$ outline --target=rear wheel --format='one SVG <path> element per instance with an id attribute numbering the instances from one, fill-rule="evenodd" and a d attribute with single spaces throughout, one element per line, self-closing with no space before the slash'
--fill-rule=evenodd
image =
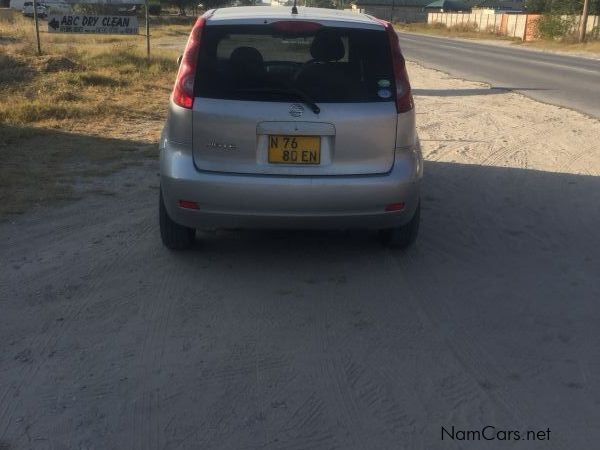
<path id="1" fill-rule="evenodd" d="M 410 247 L 417 239 L 420 221 L 420 202 L 411 220 L 406 224 L 395 228 L 382 230 L 379 231 L 379 238 L 384 245 L 391 248 L 404 249 Z"/>
<path id="2" fill-rule="evenodd" d="M 176 223 L 170 218 L 164 204 L 164 201 L 161 189 L 159 196 L 159 215 L 160 231 L 162 242 L 167 248 L 174 250 L 183 250 L 189 248 L 193 243 L 195 235 L 195 229 L 186 227 Z"/>

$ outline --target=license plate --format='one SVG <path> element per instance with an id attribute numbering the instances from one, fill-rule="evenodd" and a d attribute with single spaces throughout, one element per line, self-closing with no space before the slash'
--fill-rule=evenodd
<path id="1" fill-rule="evenodd" d="M 321 140 L 319 136 L 297 136 L 275 135 L 269 135 L 268 163 L 277 164 L 320 165 L 320 148 Z"/>

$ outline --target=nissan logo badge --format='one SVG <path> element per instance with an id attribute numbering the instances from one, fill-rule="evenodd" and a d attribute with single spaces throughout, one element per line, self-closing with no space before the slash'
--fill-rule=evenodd
<path id="1" fill-rule="evenodd" d="M 293 117 L 301 117 L 304 111 L 304 107 L 302 105 L 298 104 L 292 104 L 289 109 L 289 114 Z"/>

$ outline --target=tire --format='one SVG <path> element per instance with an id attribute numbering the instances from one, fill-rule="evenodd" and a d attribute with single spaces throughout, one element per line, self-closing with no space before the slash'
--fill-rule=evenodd
<path id="1" fill-rule="evenodd" d="M 410 221 L 406 224 L 395 228 L 390 229 L 380 230 L 379 235 L 382 244 L 388 247 L 396 249 L 405 249 L 411 246 L 416 241 L 418 234 L 420 222 L 420 201 Z"/>
<path id="2" fill-rule="evenodd" d="M 195 229 L 183 226 L 174 222 L 169 216 L 165 206 L 161 189 L 159 196 L 159 219 L 161 239 L 164 246 L 172 250 L 184 250 L 190 248 L 194 241 L 195 233 Z"/>

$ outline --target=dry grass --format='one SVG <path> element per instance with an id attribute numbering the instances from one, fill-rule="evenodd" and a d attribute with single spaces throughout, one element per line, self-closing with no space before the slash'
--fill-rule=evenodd
<path id="1" fill-rule="evenodd" d="M 496 39 L 512 41 L 519 40 L 514 38 L 505 36 L 498 36 L 492 31 L 477 31 L 477 25 L 473 23 L 457 24 L 449 28 L 440 23 L 429 24 L 423 23 L 414 23 L 410 24 L 399 24 L 395 25 L 395 28 L 400 31 L 404 31 L 430 35 L 462 38 L 471 39 Z"/>
<path id="2" fill-rule="evenodd" d="M 565 52 L 584 55 L 587 54 L 600 57 L 600 40 L 594 40 L 584 43 L 580 43 L 564 41 L 540 40 L 539 41 L 523 43 L 521 45 L 537 49 L 548 51 Z"/>
<path id="3" fill-rule="evenodd" d="M 169 95 L 175 75 L 178 50 L 153 50 L 150 61 L 145 58 L 145 41 L 143 36 L 58 35 L 41 33 L 43 56 L 36 55 L 32 20 L 4 12 L 0 17 L 0 157 L 4 163 L 0 167 L 0 217 L 25 211 L 30 205 L 73 196 L 72 182 L 78 176 L 102 175 L 156 154 L 156 145 L 166 110 Z M 156 25 L 152 31 L 154 43 L 159 44 L 161 39 L 189 32 L 190 25 Z"/>

